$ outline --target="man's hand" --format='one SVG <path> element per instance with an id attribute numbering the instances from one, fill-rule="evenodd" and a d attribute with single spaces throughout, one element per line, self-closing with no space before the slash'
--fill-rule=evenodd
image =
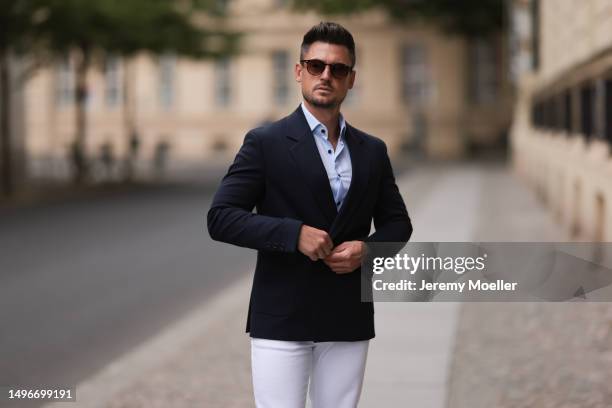
<path id="1" fill-rule="evenodd" d="M 335 273 L 339 274 L 350 273 L 357 269 L 360 265 L 365 254 L 365 243 L 362 241 L 346 241 L 334 248 L 330 255 L 325 258 L 324 261 Z"/>
<path id="2" fill-rule="evenodd" d="M 305 225 L 301 226 L 298 245 L 298 250 L 313 261 L 317 261 L 319 259 L 323 259 L 331 253 L 333 247 L 333 243 L 327 232 Z"/>

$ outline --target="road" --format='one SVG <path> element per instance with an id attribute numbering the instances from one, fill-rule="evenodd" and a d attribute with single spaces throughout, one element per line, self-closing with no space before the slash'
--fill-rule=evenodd
<path id="1" fill-rule="evenodd" d="M 213 186 L 167 186 L 144 188 L 58 203 L 0 210 L 0 385 L 74 385 L 136 346 L 201 302 L 217 294 L 247 271 L 255 256 L 253 251 L 213 242 L 206 231 L 205 217 L 213 192 Z"/>

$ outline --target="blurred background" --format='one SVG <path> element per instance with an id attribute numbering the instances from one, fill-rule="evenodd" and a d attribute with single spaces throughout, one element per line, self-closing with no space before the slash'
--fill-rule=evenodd
<path id="1" fill-rule="evenodd" d="M 349 123 L 385 140 L 416 231 L 412 241 L 609 241 L 612 237 L 612 0 L 310 0 L 6 0 L 0 13 L 0 386 L 79 385 L 78 406 L 251 406 L 248 338 L 243 333 L 255 252 L 210 241 L 204 219 L 214 192 L 249 129 L 290 114 L 302 100 L 293 72 L 303 34 L 320 20 L 336 20 L 351 31 L 356 41 L 356 82 L 341 109 Z M 477 407 L 612 407 L 612 309 L 605 304 L 399 304 L 377 304 L 377 338 L 372 344 L 362 406 Z"/>

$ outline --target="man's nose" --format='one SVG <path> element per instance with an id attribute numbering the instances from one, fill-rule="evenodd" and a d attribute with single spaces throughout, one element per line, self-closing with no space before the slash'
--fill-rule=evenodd
<path id="1" fill-rule="evenodd" d="M 331 67 L 330 65 L 326 65 L 324 70 L 321 74 L 321 78 L 329 80 L 330 78 L 331 80 Z"/>

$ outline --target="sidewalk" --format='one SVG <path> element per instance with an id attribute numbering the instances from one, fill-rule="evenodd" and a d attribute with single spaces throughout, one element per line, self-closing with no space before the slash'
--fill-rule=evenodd
<path id="1" fill-rule="evenodd" d="M 410 241 L 417 242 L 561 240 L 563 233 L 554 223 L 550 215 L 536 200 L 534 194 L 505 168 L 498 165 L 468 165 L 426 169 L 398 182 L 413 220 L 415 233 Z M 478 384 L 471 383 L 472 387 L 466 390 L 466 395 L 473 395 L 472 399 L 451 404 L 449 400 L 449 385 L 456 346 L 456 334 L 463 305 L 456 303 L 376 303 L 377 338 L 371 345 L 361 408 L 390 407 L 442 408 L 447 406 L 473 408 L 473 402 L 478 400 Z M 425 181 L 430 185 L 424 196 L 419 197 L 425 188 L 421 185 Z M 454 374 L 460 378 L 462 371 L 455 367 Z"/>
<path id="2" fill-rule="evenodd" d="M 158 180 L 150 176 L 146 177 L 141 176 L 131 181 L 123 181 L 117 177 L 110 180 L 92 180 L 81 185 L 76 185 L 70 180 L 61 180 L 33 181 L 14 192 L 10 198 L 0 197 L 0 211 L 8 211 L 21 208 L 40 205 L 61 204 L 66 202 L 82 200 L 93 200 L 98 198 L 136 191 L 147 191 L 168 188 L 180 188 L 186 186 L 197 186 L 197 188 L 212 189 L 217 188 L 219 181 L 227 170 L 228 163 L 224 161 L 178 171 L 162 179 Z"/>
<path id="3" fill-rule="evenodd" d="M 77 386 L 77 404 L 63 404 L 67 407 L 253 407 L 252 396 L 248 338 L 243 331 L 251 278 L 250 273 L 213 301 L 205 303 L 161 334 Z M 527 188 L 500 166 L 452 165 L 442 167 L 429 167 L 416 170 L 397 180 L 414 223 L 413 241 L 533 240 L 537 235 L 543 239 L 561 234 Z M 371 343 L 361 406 L 365 408 L 396 407 L 441 408 L 447 407 L 447 391 L 460 307 L 455 303 L 376 303 L 376 338 Z M 58 407 L 62 404 L 53 404 L 49 407 Z"/>

